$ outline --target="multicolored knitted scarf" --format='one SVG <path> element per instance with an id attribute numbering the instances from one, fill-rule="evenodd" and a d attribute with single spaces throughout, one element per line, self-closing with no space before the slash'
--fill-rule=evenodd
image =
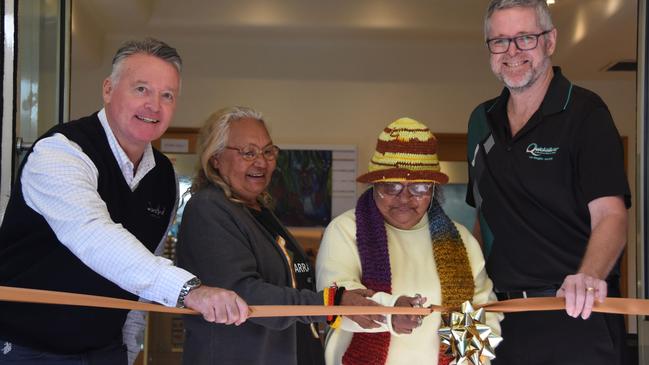
<path id="1" fill-rule="evenodd" d="M 466 300 L 472 300 L 474 293 L 474 282 L 466 249 L 454 224 L 444 212 L 437 201 L 433 199 L 430 209 L 427 211 L 434 256 L 442 292 L 442 306 L 458 306 Z M 362 284 L 372 290 L 391 293 L 391 272 L 385 222 L 373 199 L 372 189 L 368 189 L 358 200 L 355 212 L 357 234 L 356 232 L 357 245 L 362 267 Z M 342 359 L 343 365 L 362 365 L 371 364 L 382 365 L 386 363 L 391 335 L 388 331 L 379 333 L 355 333 L 349 346 Z M 438 365 L 448 364 L 451 359 L 444 357 L 441 348 Z"/>

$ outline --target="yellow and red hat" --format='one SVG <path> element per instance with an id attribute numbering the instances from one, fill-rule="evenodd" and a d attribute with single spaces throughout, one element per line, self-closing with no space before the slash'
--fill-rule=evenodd
<path id="1" fill-rule="evenodd" d="M 387 126 L 379 135 L 375 151 L 369 163 L 368 172 L 358 177 L 356 181 L 366 183 L 408 181 L 413 182 L 429 182 L 441 184 L 446 184 L 449 179 L 447 175 L 441 172 L 437 153 L 437 140 L 431 131 L 423 124 L 411 118 L 400 118 Z"/>

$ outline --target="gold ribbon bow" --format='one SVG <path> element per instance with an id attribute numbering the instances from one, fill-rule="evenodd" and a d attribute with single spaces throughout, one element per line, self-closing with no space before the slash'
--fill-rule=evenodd
<path id="1" fill-rule="evenodd" d="M 441 338 L 443 344 L 447 345 L 446 355 L 452 356 L 455 360 L 455 364 L 460 365 L 464 365 L 470 363 L 474 365 L 481 365 L 484 358 L 491 359 L 496 358 L 494 348 L 504 339 L 493 332 L 491 328 L 485 324 L 485 308 L 474 309 L 469 301 L 463 303 L 459 312 L 454 311 L 447 315 L 443 315 L 444 322 L 445 326 L 440 328 L 438 332 Z"/>

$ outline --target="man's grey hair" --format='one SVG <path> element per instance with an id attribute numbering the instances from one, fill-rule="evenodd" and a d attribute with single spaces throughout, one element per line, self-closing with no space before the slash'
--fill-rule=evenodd
<path id="1" fill-rule="evenodd" d="M 118 82 L 120 76 L 121 68 L 124 60 L 129 57 L 136 54 L 142 54 L 156 57 L 172 65 L 177 71 L 179 75 L 182 70 L 182 60 L 176 49 L 163 42 L 153 38 L 147 38 L 143 40 L 132 40 L 124 42 L 113 57 L 112 63 L 111 80 L 114 84 Z"/>
<path id="2" fill-rule="evenodd" d="M 530 8 L 534 8 L 536 13 L 537 22 L 543 32 L 554 28 L 549 8 L 545 0 L 492 0 L 488 6 L 484 21 L 484 28 L 485 40 L 487 40 L 490 29 L 490 19 L 495 11 L 517 7 Z"/>

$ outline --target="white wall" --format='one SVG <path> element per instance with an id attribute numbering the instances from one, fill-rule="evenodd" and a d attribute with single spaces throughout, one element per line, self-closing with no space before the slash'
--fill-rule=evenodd
<path id="1" fill-rule="evenodd" d="M 359 167 L 364 170 L 381 128 L 401 116 L 409 116 L 428 124 L 434 132 L 465 132 L 468 115 L 476 104 L 498 92 L 499 87 L 487 68 L 485 51 L 480 43 L 433 45 L 423 40 L 345 39 L 341 38 L 306 40 L 298 38 L 288 39 L 208 39 L 166 40 L 178 48 L 184 58 L 183 89 L 173 127 L 198 127 L 209 114 L 222 107 L 236 104 L 252 106 L 266 115 L 275 143 L 354 144 L 359 148 Z M 120 40 L 115 39 L 106 43 L 102 64 L 91 66 L 84 62 L 83 71 L 72 74 L 72 116 L 81 116 L 97 109 L 101 100 L 99 92 L 101 80 L 110 70 L 108 63 Z M 436 55 L 458 53 L 470 66 L 457 70 L 457 60 Z"/>
<path id="2" fill-rule="evenodd" d="M 359 147 L 359 172 L 365 169 L 380 130 L 390 122 L 402 116 L 410 116 L 427 124 L 434 133 L 465 133 L 468 115 L 478 103 L 499 93 L 501 87 L 489 71 L 485 50 L 479 43 L 435 46 L 425 41 L 365 40 L 322 40 L 305 45 L 301 39 L 291 41 L 267 39 L 260 41 L 244 39 L 239 43 L 227 39 L 213 40 L 169 40 L 184 57 L 183 90 L 172 127 L 198 127 L 210 113 L 227 105 L 249 105 L 264 113 L 269 123 L 274 142 L 284 144 L 353 144 Z M 571 80 L 599 93 L 609 105 L 621 134 L 630 137 L 630 151 L 634 151 L 635 125 L 635 81 L 627 73 L 623 73 L 620 80 L 591 81 Z M 106 41 L 101 65 L 78 65 L 80 72 L 72 72 L 71 116 L 78 117 L 98 109 L 101 103 L 100 90 L 101 81 L 110 71 L 109 60 L 120 41 Z M 440 57 L 453 54 L 453 59 Z M 456 66 L 457 61 L 466 66 Z M 630 167 L 635 165 L 631 158 Z"/>

